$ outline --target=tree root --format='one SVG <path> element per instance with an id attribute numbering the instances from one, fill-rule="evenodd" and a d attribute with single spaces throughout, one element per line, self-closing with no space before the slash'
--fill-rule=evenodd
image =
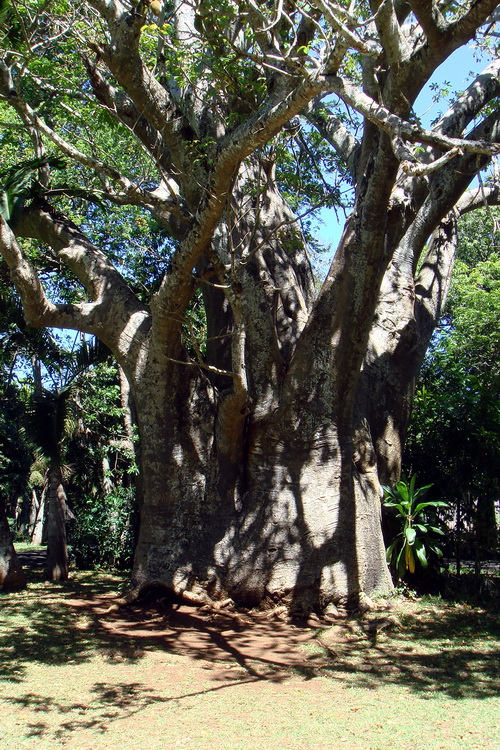
<path id="1" fill-rule="evenodd" d="M 200 588 L 200 592 L 189 590 L 176 589 L 158 581 L 153 581 L 132 588 L 123 595 L 115 600 L 109 611 L 116 611 L 123 608 L 145 603 L 158 603 L 164 606 L 178 605 L 185 604 L 189 606 L 195 606 L 205 611 L 217 611 L 234 607 L 232 598 L 214 599 Z"/>

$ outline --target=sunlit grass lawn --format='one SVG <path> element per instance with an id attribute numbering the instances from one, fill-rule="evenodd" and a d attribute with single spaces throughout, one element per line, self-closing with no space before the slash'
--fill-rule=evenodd
<path id="1" fill-rule="evenodd" d="M 258 634 L 253 626 L 240 632 L 214 629 L 208 619 L 204 635 L 212 637 L 208 647 L 181 649 L 182 633 L 174 629 L 163 635 L 169 616 L 136 611 L 128 617 L 129 634 L 112 628 L 114 614 L 92 608 L 96 599 L 121 589 L 126 582 L 125 577 L 87 572 L 73 573 L 71 581 L 64 585 L 45 583 L 38 571 L 32 571 L 28 591 L 0 597 L 0 746 L 6 750 L 64 747 L 82 750 L 170 750 L 177 747 L 197 750 L 350 749 L 488 749 L 500 747 L 498 619 L 494 611 L 436 601 L 398 602 L 389 615 L 378 611 L 368 620 L 340 620 L 332 626 L 322 623 L 312 630 L 309 645 L 300 647 L 280 641 L 260 659 L 245 658 L 245 648 Z M 283 667 L 278 656 L 287 649 L 302 649 L 304 666 Z"/>
<path id="2" fill-rule="evenodd" d="M 46 545 L 35 545 L 28 542 L 16 542 L 15 545 L 16 550 L 18 553 L 31 552 L 42 552 L 46 551 Z"/>

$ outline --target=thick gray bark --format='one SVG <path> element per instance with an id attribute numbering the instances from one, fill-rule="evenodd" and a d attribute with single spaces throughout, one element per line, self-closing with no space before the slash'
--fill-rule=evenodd
<path id="1" fill-rule="evenodd" d="M 416 380 L 432 335 L 440 318 L 448 292 L 456 247 L 456 218 L 451 214 L 434 234 L 430 242 L 423 263 L 415 279 L 412 258 L 404 257 L 404 247 L 396 252 L 384 278 L 371 331 L 357 395 L 358 433 L 361 439 L 372 441 L 377 458 L 378 473 L 381 483 L 392 483 L 399 478 L 405 438 L 412 407 Z"/>
<path id="2" fill-rule="evenodd" d="M 333 600 L 356 601 L 361 593 L 390 588 L 380 529 L 380 500 L 375 471 L 364 468 L 362 473 L 353 466 L 351 439 L 339 436 L 334 428 L 323 426 L 304 433 L 300 425 L 292 426 L 281 410 L 264 420 L 246 416 L 245 433 L 239 446 L 235 440 L 231 457 L 212 433 L 215 406 L 196 389 L 197 406 L 186 408 L 186 394 L 179 394 L 178 414 L 162 409 L 171 429 L 166 433 L 161 423 L 155 431 L 150 421 L 143 426 L 144 494 L 141 529 L 134 569 L 134 582 L 138 587 L 158 582 L 178 592 L 207 590 L 212 596 L 230 596 L 244 604 L 255 604 L 267 597 L 289 600 L 295 610 L 318 608 Z M 239 418 L 235 410 L 230 427 L 236 431 Z M 304 408 L 304 420 L 312 421 L 310 410 Z M 219 416 L 225 405 L 224 399 L 218 404 Z M 161 412 L 161 395 L 154 411 Z"/>
<path id="3" fill-rule="evenodd" d="M 243 204 L 244 219 L 235 212 L 231 238 L 220 247 L 214 242 L 212 260 L 217 271 L 229 247 L 238 248 L 235 264 L 240 264 L 237 292 L 226 299 L 213 286 L 206 290 L 209 332 L 231 338 L 232 344 L 222 364 L 232 368 L 231 377 L 208 371 L 204 387 L 196 370 L 166 362 L 163 371 L 153 369 L 157 359 L 152 353 L 134 390 L 141 433 L 144 486 L 143 519 L 134 570 L 134 582 L 139 587 L 155 581 L 181 592 L 198 586 L 220 596 L 228 595 L 244 603 L 257 603 L 267 596 L 287 599 L 295 610 L 321 607 L 332 600 L 356 601 L 361 593 L 390 588 L 380 528 L 380 491 L 374 466 L 353 464 L 351 413 L 359 367 L 369 326 L 359 326 L 356 348 L 351 334 L 344 345 L 346 356 L 335 366 L 333 358 L 338 346 L 337 321 L 331 321 L 333 285 L 313 307 L 311 269 L 304 255 L 303 240 L 298 231 L 277 234 L 291 214 L 271 182 L 254 207 Z M 360 274 L 349 278 L 349 291 L 359 299 L 360 320 L 372 277 Z M 236 339 L 243 331 L 245 344 L 241 363 L 236 355 Z M 336 274 L 343 255 L 354 250 L 347 240 L 337 259 Z M 304 335 L 304 326 L 316 315 L 317 321 L 309 337 Z M 319 347 L 313 331 L 324 334 L 329 325 L 331 332 Z M 339 319 L 344 313 L 341 303 L 336 302 Z"/>

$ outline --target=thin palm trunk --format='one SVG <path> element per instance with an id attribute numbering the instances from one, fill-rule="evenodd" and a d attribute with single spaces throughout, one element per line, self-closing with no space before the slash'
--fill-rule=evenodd
<path id="1" fill-rule="evenodd" d="M 51 464 L 48 474 L 49 494 L 49 502 L 47 530 L 47 559 L 45 572 L 47 580 L 59 581 L 68 580 L 68 558 L 66 538 L 66 496 L 63 484 L 61 468 L 57 465 Z"/>

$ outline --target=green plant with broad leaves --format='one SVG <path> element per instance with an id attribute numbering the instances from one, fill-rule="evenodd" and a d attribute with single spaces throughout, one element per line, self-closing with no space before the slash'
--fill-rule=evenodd
<path id="1" fill-rule="evenodd" d="M 392 487 L 385 485 L 381 486 L 384 493 L 383 506 L 400 522 L 401 528 L 387 549 L 387 560 L 397 575 L 398 579 L 402 579 L 406 572 L 414 573 L 418 562 L 423 568 L 428 566 L 428 552 L 434 553 L 438 557 L 443 556 L 438 538 L 444 536 L 444 530 L 440 527 L 436 509 L 448 507 L 448 503 L 438 500 L 424 500 L 425 496 L 432 485 L 416 488 L 416 475 L 412 475 L 409 481 L 404 477 Z"/>

